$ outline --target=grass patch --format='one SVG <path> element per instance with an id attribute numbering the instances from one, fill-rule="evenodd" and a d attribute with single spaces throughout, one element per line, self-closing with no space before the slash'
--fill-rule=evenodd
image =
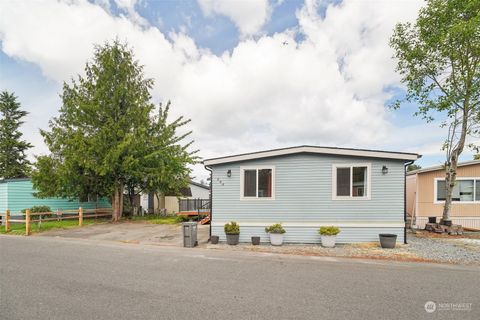
<path id="1" fill-rule="evenodd" d="M 57 229 L 67 229 L 74 228 L 78 227 L 78 219 L 70 219 L 72 220 L 52 221 L 46 221 L 41 223 L 41 224 L 37 222 L 31 223 L 30 227 L 31 233 L 36 233 L 43 232 L 48 230 Z M 25 223 L 10 223 L 10 230 L 7 234 L 18 235 L 25 235 Z M 102 223 L 109 220 L 103 219 L 83 219 L 83 225 L 89 225 L 98 223 Z M 0 226 L 0 233 L 5 235 L 5 226 Z"/>
<path id="2" fill-rule="evenodd" d="M 149 215 L 148 215 L 144 216 L 135 216 L 130 218 L 131 221 L 140 221 L 155 224 L 163 224 L 172 225 L 180 223 L 183 221 L 182 218 L 176 215 L 172 216 Z"/>

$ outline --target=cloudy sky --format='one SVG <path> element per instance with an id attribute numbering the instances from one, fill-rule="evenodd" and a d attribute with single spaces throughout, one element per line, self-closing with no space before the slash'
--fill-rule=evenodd
<path id="1" fill-rule="evenodd" d="M 146 75 L 156 80 L 152 94 L 156 102 L 172 100 L 172 116 L 183 115 L 190 118 L 196 147 L 203 158 L 305 144 L 361 148 L 371 148 L 422 153 L 424 157 L 418 162 L 423 166 L 442 163 L 444 158 L 440 149 L 445 131 L 439 128 L 441 115 L 431 125 L 412 116 L 416 105 L 407 105 L 395 112 L 386 106 L 403 94 L 388 41 L 395 23 L 414 20 L 423 1 L 411 0 L 386 1 L 350 0 L 341 1 L 245 0 L 218 1 L 214 0 L 169 1 L 123 0 L 17 1 L 1 0 L 0 5 L 0 89 L 14 91 L 29 115 L 23 128 L 26 139 L 36 146 L 31 151 L 31 156 L 48 152 L 38 132 L 40 128 L 47 128 L 49 119 L 57 114 L 61 102 L 59 98 L 62 82 L 82 73 L 86 61 L 91 58 L 94 46 L 116 38 L 127 41 L 134 50 L 137 58 L 145 67 Z M 206 177 L 206 173 L 199 164 L 194 171 L 198 180 Z"/>

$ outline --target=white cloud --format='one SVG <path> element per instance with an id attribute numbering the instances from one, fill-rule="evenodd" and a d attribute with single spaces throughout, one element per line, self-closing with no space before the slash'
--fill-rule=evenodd
<path id="1" fill-rule="evenodd" d="M 319 15 L 317 2 L 308 1 L 297 13 L 299 25 L 298 29 L 243 40 L 231 51 L 218 56 L 198 47 L 186 33 L 172 33 L 167 36 L 154 26 L 147 26 L 132 14 L 116 17 L 100 7 L 85 1 L 78 0 L 70 3 L 48 2 L 0 2 L 0 38 L 3 51 L 9 56 L 37 64 L 47 78 L 60 82 L 68 79 L 82 70 L 87 59 L 91 58 L 93 46 L 117 37 L 128 42 L 134 49 L 138 60 L 145 65 L 146 76 L 156 79 L 153 95 L 157 101 L 173 100 L 173 114 L 191 117 L 197 147 L 201 149 L 201 156 L 208 157 L 288 145 L 307 144 L 360 147 L 411 148 L 405 141 L 393 138 L 400 132 L 392 123 L 384 105 L 390 95 L 383 88 L 398 85 L 398 77 L 395 73 L 388 40 L 395 22 L 414 19 L 421 1 L 375 2 L 346 1 L 340 5 L 329 5 L 324 16 Z M 263 22 L 237 23 L 246 32 L 255 32 Z M 54 114 L 56 110 L 50 108 L 41 112 Z M 134 2 L 130 2 L 124 7 L 134 9 Z M 255 21 L 265 21 L 266 16 Z"/>
<path id="2" fill-rule="evenodd" d="M 225 16 L 232 20 L 240 32 L 242 36 L 245 36 L 257 34 L 265 23 L 269 20 L 271 14 L 272 8 L 268 0 L 251 0 L 233 1 L 211 0 L 197 0 L 204 15 L 208 16 L 216 14 Z"/>
<path id="3" fill-rule="evenodd" d="M 148 21 L 139 15 L 135 8 L 138 2 L 138 0 L 114 0 L 118 8 L 126 12 L 129 19 L 136 23 L 137 24 L 143 26 L 149 26 L 149 25 Z"/>

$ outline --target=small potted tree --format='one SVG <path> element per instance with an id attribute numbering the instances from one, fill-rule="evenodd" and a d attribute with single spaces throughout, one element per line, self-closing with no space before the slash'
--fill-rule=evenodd
<path id="1" fill-rule="evenodd" d="M 340 229 L 338 227 L 332 226 L 323 226 L 319 229 L 319 233 L 321 236 L 321 244 L 323 247 L 332 248 L 335 246 L 336 240 L 336 236 L 339 232 L 340 234 Z"/>
<path id="2" fill-rule="evenodd" d="M 274 224 L 270 226 L 265 228 L 265 232 L 270 234 L 270 241 L 272 245 L 277 246 L 281 246 L 283 242 L 283 235 L 286 231 L 285 230 L 282 226 L 281 224 Z"/>
<path id="3" fill-rule="evenodd" d="M 235 222 L 233 221 L 224 225 L 224 229 L 226 236 L 227 240 L 227 244 L 232 245 L 237 245 L 239 242 L 240 226 Z"/>

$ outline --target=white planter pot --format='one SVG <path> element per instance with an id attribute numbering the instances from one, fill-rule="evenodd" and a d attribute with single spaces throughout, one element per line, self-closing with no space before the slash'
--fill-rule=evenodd
<path id="1" fill-rule="evenodd" d="M 281 246 L 283 242 L 283 234 L 277 233 L 270 233 L 270 239 L 271 245 L 277 246 Z"/>
<path id="2" fill-rule="evenodd" d="M 332 248 L 335 246 L 336 240 L 336 236 L 331 236 L 321 235 L 321 244 L 323 247 Z"/>

